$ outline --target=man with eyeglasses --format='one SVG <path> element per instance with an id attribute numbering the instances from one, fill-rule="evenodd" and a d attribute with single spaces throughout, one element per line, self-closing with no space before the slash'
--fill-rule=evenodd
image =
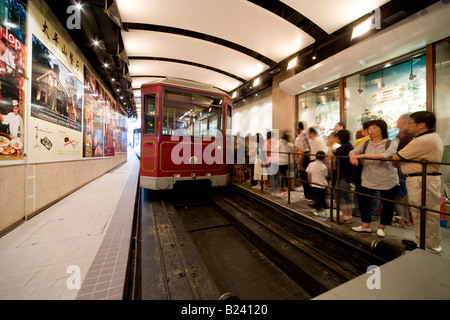
<path id="1" fill-rule="evenodd" d="M 441 139 L 434 130 L 436 119 L 433 113 L 428 111 L 420 111 L 411 114 L 408 125 L 408 131 L 415 136 L 404 148 L 400 150 L 393 156 L 393 160 L 405 160 L 420 161 L 425 160 L 431 162 L 441 162 L 443 154 L 443 143 Z M 415 162 L 401 162 L 401 168 L 406 177 L 406 185 L 408 192 L 410 205 L 421 206 L 422 200 L 422 164 Z M 428 164 L 426 171 L 426 204 L 427 209 L 440 211 L 440 191 L 441 183 L 440 164 Z M 440 245 L 441 238 L 440 229 L 440 215 L 436 212 L 426 211 L 425 245 L 426 249 L 434 253 L 439 253 L 443 250 Z M 416 227 L 415 241 L 403 240 L 407 250 L 411 250 L 417 247 L 420 243 L 420 209 L 411 207 L 411 210 Z"/>

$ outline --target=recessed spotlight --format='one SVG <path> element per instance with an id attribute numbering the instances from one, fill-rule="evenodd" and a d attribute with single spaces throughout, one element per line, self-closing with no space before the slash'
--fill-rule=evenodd
<path id="1" fill-rule="evenodd" d="M 298 57 L 296 57 L 291 60 L 290 61 L 288 64 L 287 69 L 288 70 L 296 66 L 298 61 Z"/>
<path id="2" fill-rule="evenodd" d="M 108 66 L 108 63 L 104 63 L 103 66 L 106 68 L 108 68 L 109 64 Z"/>

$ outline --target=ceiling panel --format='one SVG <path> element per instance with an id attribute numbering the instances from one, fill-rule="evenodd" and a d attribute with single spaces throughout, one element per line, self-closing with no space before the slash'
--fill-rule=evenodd
<path id="1" fill-rule="evenodd" d="M 250 80 L 269 68 L 267 65 L 249 56 L 235 50 L 207 41 L 181 35 L 151 31 L 135 30 L 131 30 L 128 32 L 122 31 L 123 40 L 127 51 L 128 57 L 132 58 L 133 56 L 144 57 L 163 57 L 169 59 L 174 59 L 196 63 L 208 66 L 214 66 L 214 68 L 230 73 L 246 80 Z"/>
<path id="2" fill-rule="evenodd" d="M 195 66 L 172 62 L 149 60 L 136 60 L 132 59 L 129 68 L 131 76 L 164 75 L 168 77 L 172 77 L 192 80 L 212 85 L 222 90 L 229 92 L 241 85 L 242 82 L 230 77 L 217 72 Z M 133 83 L 133 88 L 136 88 L 134 81 Z"/>
<path id="3" fill-rule="evenodd" d="M 131 6 L 128 0 L 117 0 L 122 22 L 128 22 L 166 26 L 190 30 L 217 37 L 248 48 L 269 58 L 277 63 L 313 43 L 314 39 L 303 31 L 284 19 L 250 2 L 243 0 L 188 0 L 135 0 Z"/>
<path id="4" fill-rule="evenodd" d="M 347 25 L 359 18 L 390 1 L 391 0 L 341 0 L 337 1 L 323 0 L 281 0 L 281 1 L 302 14 L 319 26 L 325 31 L 330 34 Z"/>
<path id="5" fill-rule="evenodd" d="M 297 74 L 285 80 L 280 83 L 280 88 L 287 93 L 293 95 L 297 95 L 328 82 L 334 81 L 340 78 L 380 64 L 384 62 L 407 54 L 423 48 L 428 44 L 444 39 L 450 36 L 450 30 L 447 17 L 450 16 L 450 5 L 445 5 L 441 1 L 427 8 L 427 15 L 420 12 L 405 19 L 389 29 L 384 30 L 370 38 L 363 41 L 333 56 L 318 63 L 312 67 Z"/>
<path id="6" fill-rule="evenodd" d="M 136 91 L 138 91 L 139 92 L 138 97 L 140 97 L 140 88 L 142 85 L 143 84 L 150 82 L 158 81 L 164 79 L 161 77 L 144 77 L 141 76 L 137 77 L 132 77 L 132 85 L 133 91 L 136 98 Z"/>

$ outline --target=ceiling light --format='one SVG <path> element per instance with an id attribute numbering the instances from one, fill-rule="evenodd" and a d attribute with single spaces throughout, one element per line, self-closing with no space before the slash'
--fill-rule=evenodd
<path id="1" fill-rule="evenodd" d="M 108 68 L 109 64 L 108 66 L 108 63 L 104 63 L 103 66 L 106 68 Z"/>
<path id="2" fill-rule="evenodd" d="M 80 10 L 82 9 L 82 5 L 79 3 L 77 3 L 76 6 L 77 9 Z"/>
<path id="3" fill-rule="evenodd" d="M 93 42 L 94 46 L 99 46 L 99 41 L 98 40 L 94 40 Z"/>
<path id="4" fill-rule="evenodd" d="M 297 65 L 298 57 L 297 57 L 293 58 L 293 59 L 289 61 L 287 68 L 287 70 L 288 70 L 296 66 Z"/>
<path id="5" fill-rule="evenodd" d="M 237 97 L 237 91 L 235 91 L 234 93 L 233 91 L 232 97 L 233 99 Z"/>
<path id="6" fill-rule="evenodd" d="M 260 83 L 260 77 L 256 78 L 253 82 L 253 87 L 255 87 L 259 85 Z"/>
<path id="7" fill-rule="evenodd" d="M 360 24 L 353 28 L 351 39 L 353 39 L 360 36 L 364 34 L 370 30 L 372 26 L 372 16 L 370 17 Z"/>
<path id="8" fill-rule="evenodd" d="M 312 60 L 316 60 L 317 58 L 317 48 L 314 48 L 312 55 Z"/>

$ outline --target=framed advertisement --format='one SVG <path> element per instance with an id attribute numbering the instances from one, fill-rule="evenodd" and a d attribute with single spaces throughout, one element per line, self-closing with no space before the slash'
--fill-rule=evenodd
<path id="1" fill-rule="evenodd" d="M 12 1 L 0 1 L 0 35 L 1 39 L 0 44 L 0 161 L 11 160 L 23 160 L 25 128 L 24 123 L 24 88 L 26 71 L 27 59 L 26 37 L 27 25 L 26 1 L 16 0 Z"/>
<path id="2" fill-rule="evenodd" d="M 83 157 L 102 157 L 104 153 L 104 101 L 105 101 L 103 89 L 89 69 L 85 67 L 84 86 L 84 111 L 83 124 L 84 128 L 83 139 Z"/>
<path id="3" fill-rule="evenodd" d="M 31 105 L 31 127 L 35 131 L 30 133 L 32 138 L 31 147 L 31 160 L 66 159 L 72 159 L 81 158 L 82 154 L 82 82 L 62 63 L 33 35 L 32 44 L 32 62 Z"/>

